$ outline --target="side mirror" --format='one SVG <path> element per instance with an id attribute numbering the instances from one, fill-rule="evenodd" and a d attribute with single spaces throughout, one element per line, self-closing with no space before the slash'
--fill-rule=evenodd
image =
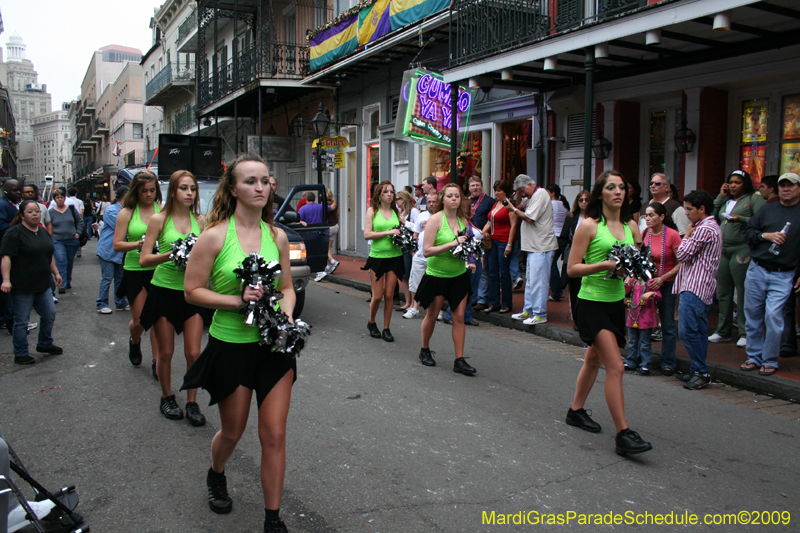
<path id="1" fill-rule="evenodd" d="M 284 224 L 291 224 L 300 222 L 300 217 L 298 213 L 294 211 L 286 211 L 281 217 L 279 221 Z"/>

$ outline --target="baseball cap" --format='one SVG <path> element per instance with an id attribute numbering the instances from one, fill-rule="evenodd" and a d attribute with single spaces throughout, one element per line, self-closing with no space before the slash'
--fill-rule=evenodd
<path id="1" fill-rule="evenodd" d="M 800 184 L 800 175 L 793 173 L 789 172 L 791 173 L 785 173 L 780 176 L 778 180 L 779 185 L 781 183 L 780 182 L 785 180 L 795 184 Z"/>
<path id="2" fill-rule="evenodd" d="M 115 191 L 115 197 L 119 199 L 120 198 L 121 198 L 127 193 L 129 189 L 128 187 L 123 185 L 123 186 L 118 187 Z"/>

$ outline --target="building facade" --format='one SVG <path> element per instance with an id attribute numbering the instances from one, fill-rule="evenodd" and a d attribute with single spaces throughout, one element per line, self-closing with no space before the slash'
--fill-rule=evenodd
<path id="1" fill-rule="evenodd" d="M 65 109 L 63 105 L 61 110 L 39 116 L 33 119 L 33 136 L 34 162 L 32 178 L 29 182 L 42 186 L 45 182 L 44 177 L 48 175 L 53 176 L 53 186 L 58 187 L 63 187 L 67 185 L 69 177 L 65 172 L 63 148 L 69 145 L 70 136 L 69 104 L 67 104 Z"/>

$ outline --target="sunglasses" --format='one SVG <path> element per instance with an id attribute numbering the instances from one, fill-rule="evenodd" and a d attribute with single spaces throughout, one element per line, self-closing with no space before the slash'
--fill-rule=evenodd
<path id="1" fill-rule="evenodd" d="M 661 182 L 660 182 L 652 181 L 648 184 L 651 186 L 661 186 L 665 184 Z"/>
<path id="2" fill-rule="evenodd" d="M 588 203 L 588 199 L 584 198 L 580 198 L 582 199 L 578 200 L 579 203 Z"/>

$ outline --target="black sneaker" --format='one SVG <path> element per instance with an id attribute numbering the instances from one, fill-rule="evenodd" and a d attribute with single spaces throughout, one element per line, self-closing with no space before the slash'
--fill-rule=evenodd
<path id="1" fill-rule="evenodd" d="M 387 342 L 394 342 L 394 338 L 391 333 L 389 328 L 387 328 L 383 330 L 382 335 L 383 340 Z"/>
<path id="2" fill-rule="evenodd" d="M 430 349 L 422 348 L 419 354 L 419 358 L 423 365 L 428 366 L 432 366 L 430 367 L 437 365 L 433 357 L 434 351 L 433 353 Z"/>
<path id="3" fill-rule="evenodd" d="M 55 345 L 48 347 L 42 347 L 38 345 L 36 347 L 36 351 L 40 353 L 44 353 L 50 355 L 59 355 L 63 354 L 63 349 Z"/>
<path id="4" fill-rule="evenodd" d="M 601 425 L 592 420 L 591 416 L 591 411 L 587 411 L 586 409 L 582 408 L 578 410 L 573 410 L 570 408 L 565 419 L 567 424 L 593 433 L 597 433 L 601 431 Z"/>
<path id="5" fill-rule="evenodd" d="M 674 368 L 668 366 L 661 368 L 662 375 L 667 376 L 672 376 L 675 372 Z"/>
<path id="6" fill-rule="evenodd" d="M 288 529 L 283 521 L 279 519 L 274 520 L 265 520 L 264 527 L 264 533 L 288 533 Z"/>
<path id="7" fill-rule="evenodd" d="M 200 411 L 199 406 L 196 402 L 188 402 L 185 407 L 186 413 L 186 417 L 193 426 L 199 427 L 205 425 L 206 419 Z"/>
<path id="8" fill-rule="evenodd" d="M 650 367 L 641 367 L 639 370 L 640 375 L 645 376 L 650 376 L 651 374 L 651 370 L 648 368 Z"/>
<path id="9" fill-rule="evenodd" d="M 477 371 L 474 367 L 470 366 L 466 361 L 464 357 L 460 357 L 455 359 L 454 363 L 453 372 L 460 373 L 466 375 L 474 375 Z"/>
<path id="10" fill-rule="evenodd" d="M 377 327 L 376 323 L 372 322 L 368 322 L 367 326 L 371 337 L 374 338 L 382 338 L 381 332 L 380 331 Z"/>
<path id="11" fill-rule="evenodd" d="M 689 381 L 692 377 L 692 373 L 690 372 L 686 372 L 676 371 L 675 375 L 676 379 L 685 383 Z"/>
<path id="12" fill-rule="evenodd" d="M 211 476 L 213 470 L 209 469 L 206 482 L 207 482 L 208 498 L 209 506 L 212 511 L 219 514 L 224 514 L 229 513 L 232 509 L 232 500 L 229 496 L 227 490 L 227 481 L 224 472 L 221 474 L 215 474 L 215 478 Z"/>
<path id="13" fill-rule="evenodd" d="M 174 394 L 165 398 L 161 398 L 160 403 L 160 410 L 165 417 L 171 420 L 178 420 L 183 419 L 183 413 L 176 401 Z"/>
<path id="14" fill-rule="evenodd" d="M 705 388 L 709 385 L 711 380 L 709 375 L 704 375 L 698 372 L 692 374 L 690 379 L 684 384 L 684 388 L 691 390 L 697 390 Z"/>
<path id="15" fill-rule="evenodd" d="M 646 452 L 652 449 L 652 444 L 643 440 L 638 433 L 629 429 L 625 429 L 618 433 L 615 439 L 616 449 L 616 453 L 621 456 L 638 454 Z"/>
<path id="16" fill-rule="evenodd" d="M 14 362 L 15 364 L 24 365 L 31 365 L 36 363 L 36 359 L 33 357 L 29 355 L 24 355 L 26 356 L 16 357 L 15 355 Z"/>
<path id="17" fill-rule="evenodd" d="M 129 359 L 132 365 L 136 366 L 140 365 L 142 361 L 141 342 L 141 337 L 140 339 L 140 343 L 136 344 L 132 343 L 132 339 L 129 337 Z"/>

